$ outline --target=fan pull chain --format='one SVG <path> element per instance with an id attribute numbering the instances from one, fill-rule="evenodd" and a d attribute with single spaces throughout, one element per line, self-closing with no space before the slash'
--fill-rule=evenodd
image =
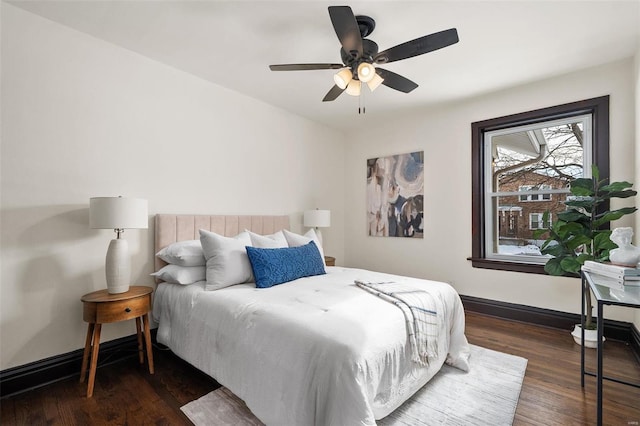
<path id="1" fill-rule="evenodd" d="M 362 90 L 360 96 L 358 97 L 359 101 L 359 105 L 358 112 L 360 114 L 366 114 L 366 108 L 364 96 L 364 90 Z"/>

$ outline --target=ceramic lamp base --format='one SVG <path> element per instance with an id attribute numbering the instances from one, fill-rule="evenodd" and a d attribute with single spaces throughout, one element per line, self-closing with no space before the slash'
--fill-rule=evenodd
<path id="1" fill-rule="evenodd" d="M 323 238 L 322 234 L 321 229 L 316 227 L 315 230 L 315 232 L 317 236 L 321 246 L 323 245 Z"/>
<path id="2" fill-rule="evenodd" d="M 131 267 L 130 259 L 128 253 L 128 244 L 126 240 L 122 239 L 112 239 L 107 252 L 105 268 L 108 293 L 113 294 L 123 293 L 129 290 Z"/>

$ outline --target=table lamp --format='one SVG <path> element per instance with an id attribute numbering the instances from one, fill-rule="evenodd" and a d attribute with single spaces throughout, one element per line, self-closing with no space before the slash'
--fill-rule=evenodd
<path id="1" fill-rule="evenodd" d="M 321 230 L 318 228 L 326 227 L 330 227 L 330 210 L 321 210 L 318 209 L 314 210 L 309 210 L 304 212 L 303 223 L 304 227 L 311 227 L 315 228 L 316 233 L 321 244 L 323 244 Z"/>
<path id="2" fill-rule="evenodd" d="M 129 289 L 131 270 L 131 263 L 128 251 L 128 242 L 120 237 L 125 229 L 148 229 L 148 213 L 147 200 L 135 198 L 113 197 L 95 197 L 90 199 L 90 229 L 114 229 L 117 237 L 110 242 L 106 257 L 105 267 L 107 287 L 109 294 L 125 293 Z"/>

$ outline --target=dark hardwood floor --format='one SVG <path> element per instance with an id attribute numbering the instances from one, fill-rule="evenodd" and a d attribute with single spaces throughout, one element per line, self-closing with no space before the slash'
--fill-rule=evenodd
<path id="1" fill-rule="evenodd" d="M 98 369 L 93 399 L 85 398 L 86 384 L 80 384 L 77 377 L 1 400 L 0 424 L 5 425 L 190 425 L 179 407 L 209 392 L 219 386 L 215 381 L 179 359 L 169 352 L 154 348 L 155 375 L 149 375 L 144 366 L 138 365 L 136 357 Z M 523 357 L 529 360 L 515 418 L 514 425 L 594 425 L 596 417 L 595 398 L 595 378 L 587 376 L 584 390 L 580 385 L 580 347 L 574 344 L 568 331 L 547 328 L 498 319 L 467 312 L 467 335 L 470 343 Z M 640 389 L 605 381 L 604 392 L 604 424 L 609 425 L 640 425 Z M 640 368 L 628 345 L 608 340 L 605 345 L 605 370 L 608 375 L 617 375 L 640 383 Z M 588 350 L 587 362 L 590 370 L 595 371 L 595 350 Z"/>
<path id="2" fill-rule="evenodd" d="M 580 346 L 575 344 L 568 331 L 535 326 L 491 318 L 468 312 L 466 333 L 470 343 L 527 358 L 528 364 L 515 418 L 514 425 L 596 425 L 596 377 L 586 376 L 584 390 L 580 385 Z M 640 425 L 640 389 L 604 380 L 603 395 L 603 424 L 608 425 Z M 640 367 L 629 346 L 620 342 L 606 341 L 604 353 L 604 367 L 606 375 L 625 379 L 640 384 Z M 590 348 L 586 353 L 587 370 L 595 372 L 596 360 L 596 351 Z"/>

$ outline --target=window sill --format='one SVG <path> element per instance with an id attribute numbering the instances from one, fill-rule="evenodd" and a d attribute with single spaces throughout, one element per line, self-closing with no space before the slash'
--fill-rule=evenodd
<path id="1" fill-rule="evenodd" d="M 490 269 L 517 272 L 539 274 L 547 274 L 544 270 L 544 265 L 515 262 L 511 262 L 499 260 L 495 260 L 483 258 L 470 258 L 472 257 L 466 259 L 471 261 L 474 268 Z"/>

